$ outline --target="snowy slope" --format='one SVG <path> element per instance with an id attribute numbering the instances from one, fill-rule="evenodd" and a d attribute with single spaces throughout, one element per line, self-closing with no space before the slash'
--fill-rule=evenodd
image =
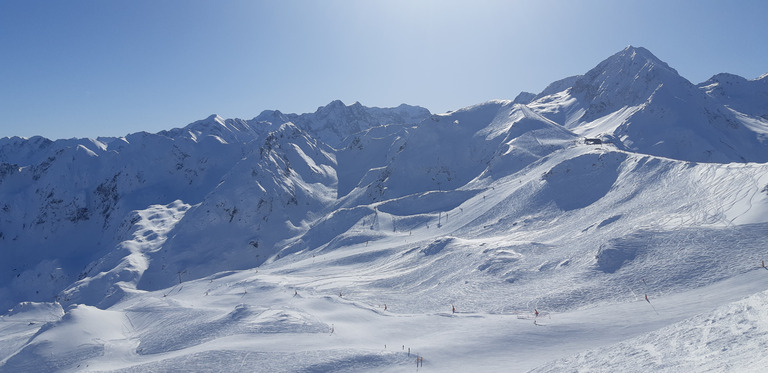
<path id="1" fill-rule="evenodd" d="M 719 307 L 711 312 L 699 315 L 646 334 L 597 350 L 591 350 L 550 363 L 534 371 L 538 372 L 572 370 L 577 371 L 607 371 L 642 372 L 653 371 L 661 372 L 684 371 L 725 371 L 756 372 L 763 371 L 768 363 L 768 357 L 761 353 L 768 347 L 768 327 L 765 322 L 768 312 L 766 292 L 760 292 L 745 299 Z"/>
<path id="2" fill-rule="evenodd" d="M 768 241 L 768 153 L 763 145 L 765 121 L 752 83 L 725 84 L 725 76 L 696 87 L 644 48 L 628 47 L 584 74 L 557 81 L 538 94 L 522 94 L 512 101 L 495 100 L 439 115 L 406 105 L 388 110 L 334 102 L 307 115 L 265 111 L 252 120 L 207 118 L 180 129 L 97 140 L 0 139 L 0 172 L 0 306 L 13 310 L 0 317 L 0 371 L 327 371 L 402 371 L 415 368 L 417 355 L 424 358 L 421 369 L 475 371 L 760 370 L 765 361 L 757 356 L 768 342 L 762 321 L 768 272 L 761 267 Z M 603 144 L 585 144 L 584 137 L 603 139 Z"/>

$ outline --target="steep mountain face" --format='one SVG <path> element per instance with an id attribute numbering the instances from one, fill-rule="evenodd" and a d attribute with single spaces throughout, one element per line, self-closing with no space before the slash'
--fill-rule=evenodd
<path id="1" fill-rule="evenodd" d="M 553 151 L 578 141 L 578 136 L 528 109 L 525 105 L 517 104 L 513 101 L 493 101 L 448 113 L 433 116 L 416 127 L 403 128 L 394 126 L 367 131 L 354 136 L 337 154 L 339 165 L 339 194 L 345 207 L 401 198 L 407 196 L 419 196 L 429 192 L 445 192 L 463 188 L 471 181 L 483 175 L 491 175 L 499 178 L 523 167 Z M 513 170 L 508 167 L 510 163 L 518 164 Z"/>
<path id="2" fill-rule="evenodd" d="M 0 180 L 0 193 L 3 203 L 0 213 L 0 243 L 1 293 L 6 294 L 0 301 L 7 302 L 11 299 L 48 300 L 74 281 L 96 274 L 92 264 L 113 250 L 116 244 L 124 239 L 122 226 L 131 224 L 131 211 L 144 209 L 153 204 L 168 204 L 178 199 L 197 204 L 216 185 L 231 163 L 242 157 L 243 147 L 226 144 L 218 138 L 207 136 L 194 141 L 188 138 L 173 139 L 159 135 L 138 133 L 106 143 L 94 142 L 71 146 L 69 140 L 47 143 L 42 157 L 37 154 L 26 161 L 21 157 L 10 155 L 3 160 L 4 173 Z M 13 148 L 37 147 L 39 143 L 32 139 L 28 145 L 14 141 Z"/>
<path id="3" fill-rule="evenodd" d="M 691 161 L 714 162 L 765 162 L 768 158 L 764 135 L 768 126 L 767 122 L 734 113 L 723 105 L 723 101 L 715 99 L 683 78 L 673 69 L 645 49 L 631 46 L 602 62 L 584 75 L 567 79 L 549 87 L 528 105 L 535 111 L 585 137 L 599 138 L 612 143 L 624 150 Z"/>
<path id="4" fill-rule="evenodd" d="M 645 103 L 657 90 L 661 89 L 678 94 L 682 94 L 693 87 L 688 81 L 678 75 L 677 71 L 667 65 L 644 48 L 629 47 L 603 61 L 594 68 L 573 82 L 570 94 L 585 104 L 585 110 L 579 121 L 588 122 L 625 107 L 632 107 Z"/>
<path id="5" fill-rule="evenodd" d="M 198 278 L 222 271 L 252 268 L 261 264 L 275 255 L 274 247 L 281 241 L 291 238 L 306 230 L 311 221 L 326 212 L 336 197 L 336 164 L 331 148 L 315 140 L 289 122 L 270 134 L 260 146 L 253 148 L 252 152 L 237 162 L 203 201 L 190 209 L 161 250 L 150 255 L 150 264 L 138 285 L 141 289 L 157 289 L 177 284 L 177 274 L 184 278 Z"/>

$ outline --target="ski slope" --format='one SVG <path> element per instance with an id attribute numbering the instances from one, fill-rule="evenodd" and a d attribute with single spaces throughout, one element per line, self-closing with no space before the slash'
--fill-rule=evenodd
<path id="1" fill-rule="evenodd" d="M 424 357 L 424 369 L 438 371 L 448 369 L 491 371 L 525 371 L 544 364 L 539 371 L 579 368 L 602 371 L 655 369 L 672 371 L 684 365 L 694 371 L 711 370 L 714 357 L 717 367 L 760 371 L 753 356 L 768 341 L 761 317 L 765 312 L 763 289 L 768 285 L 768 271 L 759 268 L 745 274 L 692 291 L 652 298 L 651 305 L 642 299 L 565 312 L 549 312 L 543 309 L 537 318 L 530 312 L 491 313 L 462 308 L 461 303 L 453 315 L 449 306 L 431 312 L 413 313 L 399 311 L 399 305 L 370 304 L 359 300 L 376 294 L 337 295 L 320 287 L 294 286 L 287 276 L 252 270 L 194 282 L 161 292 L 142 294 L 103 311 L 89 306 L 74 306 L 65 317 L 37 336 L 34 343 L 3 362 L 4 371 L 22 371 L 42 368 L 65 371 L 175 371 L 184 366 L 197 371 L 402 371 L 415 368 L 415 355 Z M 27 322 L 22 313 L 3 317 L 4 331 L 23 328 Z M 705 324 L 714 329 L 711 336 L 699 337 Z M 3 345 L 10 345 L 14 336 L 4 333 Z M 700 344 L 689 335 L 714 341 Z M 640 352 L 627 357 L 627 349 Z M 750 299 L 738 300 L 756 292 Z M 571 357 L 584 350 L 592 351 Z"/>

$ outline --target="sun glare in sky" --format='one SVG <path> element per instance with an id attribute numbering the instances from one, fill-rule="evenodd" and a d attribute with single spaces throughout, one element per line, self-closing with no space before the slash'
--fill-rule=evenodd
<path id="1" fill-rule="evenodd" d="M 342 0 L 320 1 L 138 1 L 124 2 L 74 0 L 66 2 L 21 1 L 0 3 L 0 48 L 6 52 L 0 72 L 0 136 L 92 137 L 119 136 L 142 130 L 152 132 L 181 126 L 214 113 L 227 117 L 253 118 L 266 108 L 298 113 L 309 112 L 338 98 L 348 104 L 358 101 L 367 106 L 421 105 L 435 112 L 454 110 L 491 99 L 512 99 L 521 91 L 538 92 L 554 80 L 583 73 L 630 44 L 647 48 L 695 84 L 719 72 L 731 72 L 752 79 L 768 71 L 764 40 L 768 27 L 761 17 L 768 9 L 764 2 L 675 1 L 491 1 L 364 1 Z"/>

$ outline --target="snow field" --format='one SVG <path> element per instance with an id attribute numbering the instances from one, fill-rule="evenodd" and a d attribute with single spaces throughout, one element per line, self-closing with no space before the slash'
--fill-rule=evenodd
<path id="1" fill-rule="evenodd" d="M 360 292 L 339 295 L 322 290 L 296 288 L 285 282 L 291 278 L 262 271 L 243 271 L 212 279 L 195 280 L 170 293 L 156 292 L 139 294 L 104 311 L 85 306 L 75 306 L 53 327 L 44 327 L 35 342 L 4 362 L 3 370 L 29 369 L 29 353 L 60 371 L 173 371 L 180 364 L 201 371 L 229 370 L 236 371 L 401 371 L 415 367 L 414 354 L 424 356 L 424 369 L 439 370 L 447 369 L 501 371 L 526 371 L 558 357 L 564 358 L 586 349 L 615 344 L 632 336 L 640 336 L 667 325 L 676 333 L 699 333 L 702 326 L 722 322 L 724 326 L 709 333 L 710 346 L 727 346 L 732 337 L 745 338 L 758 347 L 768 342 L 764 328 L 751 322 L 765 312 L 763 294 L 745 302 L 737 300 L 768 287 L 768 271 L 758 268 L 743 275 L 694 290 L 651 298 L 650 305 L 640 296 L 633 302 L 608 304 L 560 313 L 543 311 L 537 319 L 531 314 L 471 312 L 457 305 L 457 313 L 451 313 L 449 305 L 435 312 L 417 314 L 400 312 L 389 305 L 365 303 L 359 300 L 374 295 Z M 593 365 L 596 370 L 625 367 L 624 350 L 617 350 Z M 676 346 L 684 356 L 691 348 L 706 361 L 706 348 L 694 346 Z M 723 304 L 712 316 L 699 316 L 676 323 Z M 573 359 L 543 368 L 556 369 L 572 366 Z M 630 341 L 615 346 L 620 349 L 627 344 L 642 351 L 644 345 Z M 664 341 L 666 329 L 661 329 L 650 341 Z M 737 362 L 745 357 L 735 349 L 730 361 Z M 639 365 L 663 369 L 664 365 Z M 673 355 L 662 360 L 676 362 Z M 745 336 L 736 333 L 743 330 L 749 333 Z M 594 355 L 587 355 L 586 360 L 594 360 Z M 735 326 L 727 323 L 735 317 Z M 692 369 L 704 367 L 703 362 Z"/>

